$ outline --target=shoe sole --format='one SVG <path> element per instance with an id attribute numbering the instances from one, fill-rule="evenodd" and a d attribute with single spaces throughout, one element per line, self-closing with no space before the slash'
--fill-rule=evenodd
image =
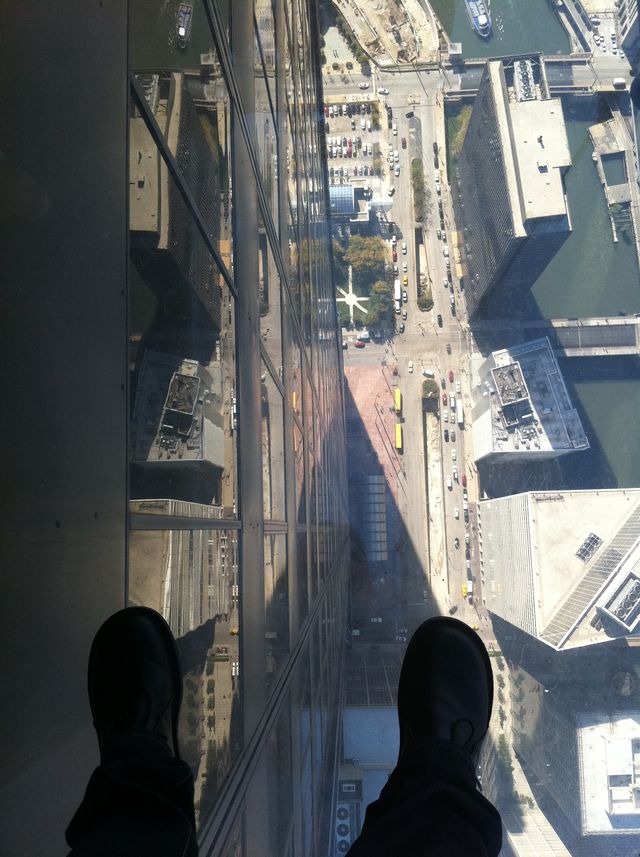
<path id="1" fill-rule="evenodd" d="M 494 688 L 493 673 L 489 656 L 486 648 L 479 635 L 464 622 L 449 616 L 436 616 L 425 621 L 417 628 L 410 640 L 405 653 L 398 686 L 398 715 L 400 711 L 400 690 L 403 684 L 403 676 L 405 665 L 411 658 L 410 651 L 422 644 L 422 640 L 432 629 L 443 626 L 450 630 L 460 631 L 474 644 L 484 663 L 488 689 L 487 729 L 477 739 L 475 746 L 479 745 L 487 734 L 493 707 Z M 402 727 L 400 723 L 400 745 L 402 748 Z"/>
<path id="2" fill-rule="evenodd" d="M 178 723 L 183 691 L 182 673 L 177 645 L 171 629 L 163 616 L 151 608 L 140 606 L 134 606 L 120 610 L 107 619 L 100 627 L 96 634 L 90 650 L 88 669 L 88 690 L 90 703 L 92 698 L 91 685 L 91 677 L 94 670 L 95 643 L 100 633 L 104 627 L 124 614 L 129 615 L 143 615 L 152 620 L 163 637 L 167 645 L 170 665 L 173 674 L 174 684 L 178 689 L 178 693 L 174 698 L 172 707 L 173 723 L 172 735 L 175 759 L 181 760 L 178 741 Z"/>

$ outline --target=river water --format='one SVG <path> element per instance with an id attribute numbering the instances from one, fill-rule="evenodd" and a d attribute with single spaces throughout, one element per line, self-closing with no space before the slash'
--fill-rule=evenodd
<path id="1" fill-rule="evenodd" d="M 607 208 L 592 157 L 592 148 L 587 131 L 589 126 L 607 117 L 595 98 L 564 98 L 563 107 L 573 163 L 565 180 L 574 231 L 531 289 L 526 308 L 527 317 L 556 318 L 598 316 L 640 312 L 640 278 L 635 251 L 629 235 L 621 234 L 617 244 L 613 242 Z M 561 359 L 561 368 L 571 395 L 580 412 L 592 446 L 589 452 L 570 455 L 551 464 L 532 468 L 501 468 L 502 475 L 485 473 L 485 487 L 490 494 L 538 488 L 640 486 L 640 433 L 634 429 L 640 409 L 640 360 L 605 358 L 597 360 Z M 565 53 L 570 49 L 567 35 L 547 0 L 491 0 L 492 36 L 486 41 L 473 32 L 462 0 L 432 0 L 432 5 L 452 41 L 461 41 L 465 58 L 507 55 L 520 52 Z M 499 315 L 520 314 L 522 308 L 501 305 L 488 308 Z"/>

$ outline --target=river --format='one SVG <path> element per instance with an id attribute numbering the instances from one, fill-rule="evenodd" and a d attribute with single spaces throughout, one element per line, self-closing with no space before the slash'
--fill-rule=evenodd
<path id="1" fill-rule="evenodd" d="M 607 117 L 596 98 L 564 98 L 563 107 L 573 163 L 565 176 L 573 232 L 540 277 L 534 282 L 526 302 L 526 316 L 550 318 L 611 315 L 640 312 L 640 276 L 635 251 L 629 235 L 621 234 L 619 242 L 614 244 L 604 195 L 592 159 L 592 149 L 587 127 Z M 560 363 L 567 385 L 582 418 L 593 448 L 587 453 L 578 453 L 536 468 L 507 468 L 498 473 L 486 473 L 484 483 L 489 494 L 537 488 L 583 488 L 640 486 L 640 434 L 633 429 L 640 407 L 640 359 L 561 359 Z M 464 57 L 498 56 L 529 51 L 549 54 L 569 51 L 568 37 L 547 0 L 492 0 L 491 11 L 494 28 L 490 39 L 484 40 L 472 31 L 462 0 L 432 0 L 432 5 L 453 41 L 462 41 Z M 488 309 L 498 315 L 520 314 L 522 307 L 511 309 L 503 304 Z"/>

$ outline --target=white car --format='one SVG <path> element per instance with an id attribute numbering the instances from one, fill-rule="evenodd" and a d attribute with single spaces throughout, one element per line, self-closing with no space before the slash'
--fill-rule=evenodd
<path id="1" fill-rule="evenodd" d="M 397 163 L 394 168 L 394 174 L 397 178 L 400 174 L 400 167 Z"/>
<path id="2" fill-rule="evenodd" d="M 392 186 L 391 186 L 388 191 L 388 195 L 391 197 L 393 196 L 395 192 L 395 188 Z"/>
<path id="3" fill-rule="evenodd" d="M 434 173 L 434 178 L 436 182 L 439 182 L 440 178 L 439 170 L 435 168 Z"/>
<path id="4" fill-rule="evenodd" d="M 457 394 L 460 394 L 461 390 L 460 383 L 461 382 L 457 381 L 455 383 L 455 390 Z"/>
<path id="5" fill-rule="evenodd" d="M 444 410 L 443 413 L 443 418 L 445 423 L 449 423 L 449 419 L 448 410 Z"/>
<path id="6" fill-rule="evenodd" d="M 407 292 L 408 291 L 404 290 L 402 292 L 402 299 L 403 303 L 407 303 L 408 301 L 408 297 Z"/>
<path id="7" fill-rule="evenodd" d="M 399 153 L 396 149 L 393 154 L 395 164 L 399 162 Z"/>
<path id="8" fill-rule="evenodd" d="M 389 95 L 389 89 L 382 87 L 378 89 L 378 94 L 385 95 Z"/>
<path id="9" fill-rule="evenodd" d="M 392 236 L 391 241 L 392 247 L 394 247 L 395 248 L 397 244 L 397 238 L 395 234 L 393 235 Z"/>
<path id="10" fill-rule="evenodd" d="M 458 507 L 454 507 L 453 514 L 454 512 L 454 517 L 456 520 L 459 519 L 459 511 Z"/>
<path id="11" fill-rule="evenodd" d="M 412 360 L 410 360 L 408 364 L 408 369 L 409 373 L 413 373 L 413 371 L 414 365 Z"/>
<path id="12" fill-rule="evenodd" d="M 396 136 L 397 136 L 397 124 L 394 120 L 393 125 L 393 135 Z"/>
<path id="13" fill-rule="evenodd" d="M 447 245 L 444 245 L 442 252 L 443 252 L 443 256 L 446 258 L 449 257 L 449 250 Z"/>
<path id="14" fill-rule="evenodd" d="M 407 273 L 408 268 L 407 266 L 407 262 L 405 261 L 403 261 L 403 272 L 406 273 Z"/>
<path id="15" fill-rule="evenodd" d="M 406 242 L 403 241 L 402 244 L 402 252 L 405 256 L 407 253 L 407 246 Z"/>
<path id="16" fill-rule="evenodd" d="M 393 271 L 394 275 L 397 275 L 398 273 L 398 268 L 397 264 L 394 264 L 393 267 Z"/>
<path id="17" fill-rule="evenodd" d="M 467 500 L 463 500 L 463 511 L 468 511 L 468 504 Z"/>
<path id="18" fill-rule="evenodd" d="M 447 487 L 450 491 L 453 488 L 452 481 L 451 477 L 447 477 Z"/>
<path id="19" fill-rule="evenodd" d="M 457 459 L 457 453 L 455 448 L 453 448 L 452 451 L 452 460 L 455 462 Z"/>
<path id="20" fill-rule="evenodd" d="M 358 85 L 361 90 L 365 90 L 369 88 L 369 84 L 366 82 L 362 82 Z"/>

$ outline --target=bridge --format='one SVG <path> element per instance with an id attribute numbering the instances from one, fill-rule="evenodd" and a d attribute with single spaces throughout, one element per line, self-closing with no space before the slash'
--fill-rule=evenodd
<path id="1" fill-rule="evenodd" d="M 628 90 L 632 80 L 629 66 L 625 58 L 606 55 L 595 55 L 589 52 L 583 52 L 565 55 L 540 56 L 546 81 L 551 97 L 566 94 L 588 94 L 621 91 L 613 85 L 613 80 L 619 78 L 624 80 Z M 481 58 L 466 60 L 460 65 L 451 65 L 446 68 L 445 76 L 449 85 L 445 89 L 445 97 L 452 98 L 474 96 L 477 92 L 487 59 Z M 494 58 L 505 61 L 512 61 L 523 57 L 523 55 L 514 55 Z"/>
<path id="2" fill-rule="evenodd" d="M 607 357 L 640 356 L 640 315 L 632 316 L 599 317 L 579 319 L 526 320 L 497 319 L 485 320 L 470 324 L 472 331 L 496 331 L 502 327 L 520 336 L 525 340 L 543 335 L 548 336 L 553 349 L 566 357 Z"/>

